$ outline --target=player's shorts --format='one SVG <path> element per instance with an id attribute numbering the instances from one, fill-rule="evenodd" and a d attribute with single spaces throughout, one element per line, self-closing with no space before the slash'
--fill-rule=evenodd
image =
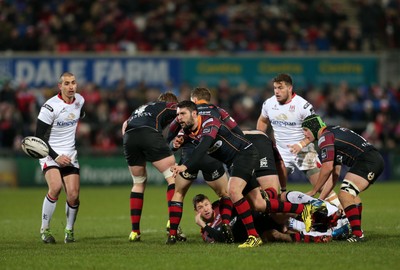
<path id="1" fill-rule="evenodd" d="M 238 153 L 234 159 L 232 166 L 228 169 L 230 169 L 230 176 L 233 177 L 237 177 L 241 178 L 247 182 L 251 180 L 253 176 L 254 169 L 258 167 L 258 154 L 257 150 L 253 144 L 246 149 L 242 150 Z"/>
<path id="2" fill-rule="evenodd" d="M 191 181 L 197 179 L 198 174 L 201 169 L 203 176 L 205 181 L 210 182 L 214 181 L 218 179 L 223 176 L 225 172 L 225 168 L 223 163 L 208 155 L 204 155 L 196 165 L 196 169 L 192 170 L 188 170 L 179 174 L 185 179 Z M 183 164 L 187 160 L 189 159 L 195 147 L 194 145 L 190 144 L 190 146 L 184 146 L 182 149 L 182 154 L 181 159 L 179 164 Z"/>
<path id="3" fill-rule="evenodd" d="M 48 156 L 39 160 L 39 163 L 44 174 L 48 169 L 53 168 L 60 168 L 60 171 L 75 171 L 76 174 L 79 174 L 79 169 L 80 167 L 77 156 L 77 152 L 78 151 L 74 150 L 69 152 L 57 151 L 57 153 L 62 154 L 63 154 L 70 157 L 71 158 L 71 162 L 70 166 L 64 167 L 60 167 L 60 165 L 54 161 L 52 157 Z M 67 175 L 73 173 L 68 173 Z M 65 175 L 61 174 L 64 176 L 66 176 Z"/>
<path id="4" fill-rule="evenodd" d="M 242 192 L 242 195 L 245 196 L 251 191 L 256 188 L 259 188 L 259 182 L 257 181 L 257 177 L 253 174 L 252 178 L 248 181 L 247 182 L 247 183 L 245 187 Z"/>
<path id="5" fill-rule="evenodd" d="M 125 158 L 129 166 L 133 166 L 137 165 L 142 166 L 147 162 L 145 161 L 153 162 L 158 161 L 173 155 L 173 154 L 162 134 L 156 130 L 148 127 L 144 127 L 140 128 L 136 128 L 128 131 L 124 134 L 123 141 L 123 146 Z"/>
<path id="6" fill-rule="evenodd" d="M 299 152 L 297 156 L 294 156 L 289 159 L 282 156 L 284 162 L 289 174 L 295 172 L 293 171 L 297 168 L 299 170 L 303 171 L 307 171 L 315 169 L 319 170 L 321 163 L 317 152 L 315 151 L 312 151 L 308 152 Z"/>
<path id="7" fill-rule="evenodd" d="M 277 149 L 273 145 L 272 141 L 264 134 L 245 134 L 245 138 L 252 142 L 255 147 L 258 151 L 259 163 L 254 172 L 257 177 L 271 175 L 277 175 L 277 171 L 276 167 L 275 158 L 281 159 L 280 155 Z"/>
<path id="8" fill-rule="evenodd" d="M 375 149 L 373 149 L 364 153 L 357 157 L 354 163 L 350 168 L 348 172 L 353 173 L 367 180 L 369 184 L 373 184 L 379 176 L 380 176 L 384 169 L 384 160 L 380 153 Z"/>

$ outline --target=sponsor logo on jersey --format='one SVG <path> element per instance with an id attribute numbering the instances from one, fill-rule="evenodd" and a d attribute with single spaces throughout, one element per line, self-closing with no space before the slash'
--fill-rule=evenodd
<path id="1" fill-rule="evenodd" d="M 260 168 L 267 168 L 268 166 L 268 161 L 266 157 L 265 157 L 261 159 L 260 160 Z"/>
<path id="2" fill-rule="evenodd" d="M 284 121 L 275 120 L 271 121 L 272 125 L 283 126 L 296 126 L 296 122 L 290 122 Z"/>
<path id="3" fill-rule="evenodd" d="M 134 118 L 143 117 L 151 116 L 153 115 L 149 112 L 145 112 L 145 110 L 148 105 L 144 105 L 135 110 L 132 117 Z"/>
<path id="4" fill-rule="evenodd" d="M 74 119 L 76 120 L 68 121 L 59 121 L 55 124 L 58 126 L 71 126 L 76 124 L 79 120 L 80 119 Z"/>
<path id="5" fill-rule="evenodd" d="M 305 109 L 310 106 L 310 103 L 308 102 L 302 107 Z"/>
<path id="6" fill-rule="evenodd" d="M 208 149 L 207 154 L 210 154 L 218 150 L 222 145 L 222 141 L 221 140 L 217 140 L 219 141 L 215 142 L 213 146 L 212 146 Z"/>
<path id="7" fill-rule="evenodd" d="M 79 120 L 79 117 L 77 120 L 75 114 L 71 113 L 65 118 L 65 121 L 57 121 L 56 125 L 59 126 L 72 126 L 76 124 Z"/>
<path id="8" fill-rule="evenodd" d="M 45 104 L 42 106 L 52 112 L 55 110 L 49 105 L 47 104 Z"/>
<path id="9" fill-rule="evenodd" d="M 370 172 L 370 174 L 369 172 L 367 176 L 369 181 L 373 180 L 375 175 L 373 172 Z"/>
<path id="10" fill-rule="evenodd" d="M 321 157 L 323 160 L 326 159 L 328 155 L 327 154 L 327 149 L 322 149 L 321 153 Z"/>
<path id="11" fill-rule="evenodd" d="M 204 128 L 202 133 L 205 134 L 211 133 L 211 129 L 209 126 L 208 128 Z"/>
<path id="12" fill-rule="evenodd" d="M 221 176 L 218 170 L 215 170 L 212 174 L 212 179 L 217 179 L 221 177 Z"/>
<path id="13" fill-rule="evenodd" d="M 343 158 L 343 156 L 339 155 L 337 155 L 336 158 L 336 162 L 340 164 L 342 164 Z"/>
<path id="14" fill-rule="evenodd" d="M 287 115 L 282 113 L 283 114 L 279 114 L 276 118 L 276 120 L 272 120 L 271 123 L 272 125 L 283 126 L 296 126 L 296 122 L 290 122 L 286 120 L 288 119 Z"/>

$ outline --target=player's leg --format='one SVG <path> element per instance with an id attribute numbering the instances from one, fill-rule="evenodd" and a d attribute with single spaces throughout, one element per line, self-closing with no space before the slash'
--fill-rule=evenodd
<path id="1" fill-rule="evenodd" d="M 203 169 L 203 175 L 205 179 L 207 184 L 213 189 L 220 199 L 220 209 L 222 221 L 222 231 L 224 234 L 227 243 L 234 243 L 234 238 L 230 224 L 232 213 L 233 205 L 232 201 L 229 196 L 228 191 L 228 177 L 223 166 L 218 170 L 214 170 L 212 174 L 205 173 Z M 215 177 L 219 177 L 215 179 Z"/>
<path id="2" fill-rule="evenodd" d="M 358 194 L 368 187 L 369 183 L 360 176 L 351 173 L 347 173 L 343 181 L 339 195 L 339 198 L 344 209 L 346 215 L 350 223 L 353 235 L 359 238 L 363 236 L 361 225 L 361 214 L 359 210 L 358 205 L 362 202 Z"/>
<path id="3" fill-rule="evenodd" d="M 175 192 L 169 205 L 169 214 L 170 226 L 168 238 L 165 244 L 175 244 L 178 239 L 178 230 L 180 222 L 182 217 L 183 211 L 183 201 L 186 194 L 192 183 L 192 180 L 188 180 L 183 177 L 184 173 L 177 175 L 175 182 Z"/>
<path id="4" fill-rule="evenodd" d="M 202 158 L 202 162 L 200 167 L 202 171 L 204 179 L 209 186 L 213 189 L 220 199 L 222 223 L 228 226 L 231 220 L 233 204 L 229 196 L 228 189 L 228 176 L 225 170 L 223 163 L 207 155 Z M 223 229 L 226 234 L 227 240 L 228 238 L 233 241 L 233 237 L 231 233 L 230 227 L 223 226 Z"/>
<path id="5" fill-rule="evenodd" d="M 270 199 L 278 199 L 278 192 L 280 189 L 279 177 L 275 174 L 270 174 L 272 175 L 266 175 L 258 177 L 257 176 L 258 183 L 259 183 L 262 190 L 264 190 Z"/>
<path id="6" fill-rule="evenodd" d="M 129 241 L 133 242 L 140 241 L 141 234 L 140 231 L 140 223 L 142 212 L 144 200 L 144 193 L 147 181 L 147 174 L 145 165 L 145 161 L 142 165 L 128 166 L 132 179 L 133 183 L 130 194 L 130 213 L 131 225 L 132 229 L 129 237 Z"/>
<path id="7" fill-rule="evenodd" d="M 61 169 L 62 174 L 64 182 L 64 187 L 66 194 L 66 204 L 65 208 L 66 212 L 66 221 L 65 234 L 64 243 L 70 243 L 75 242 L 74 233 L 74 226 L 76 218 L 78 213 L 80 201 L 79 200 L 80 186 L 80 182 L 79 169 L 74 167 L 66 167 Z"/>
<path id="8" fill-rule="evenodd" d="M 161 173 L 162 173 L 167 183 L 167 188 L 166 197 L 168 204 L 169 204 L 174 194 L 176 188 L 175 183 L 175 178 L 174 178 L 172 173 L 170 170 L 171 167 L 175 165 L 175 158 L 172 154 L 168 156 L 163 158 L 159 160 L 152 163 L 155 168 Z"/>
<path id="9" fill-rule="evenodd" d="M 370 185 L 374 183 L 383 171 L 384 167 L 384 161 L 379 152 L 374 149 L 359 156 L 344 178 L 339 195 L 339 198 L 344 208 L 345 213 L 350 223 L 353 236 L 346 240 L 350 242 L 358 242 L 363 240 L 363 233 L 361 223 L 361 214 L 362 208 L 361 201 L 359 194 L 369 187 Z"/>
<path id="10" fill-rule="evenodd" d="M 52 216 L 56 208 L 57 201 L 62 188 L 62 179 L 61 174 L 58 167 L 48 167 L 45 171 L 45 177 L 48 187 L 48 191 L 44 199 L 42 207 L 42 219 L 40 232 L 41 234 L 41 238 L 44 243 L 55 243 L 55 240 L 50 230 L 50 224 Z"/>

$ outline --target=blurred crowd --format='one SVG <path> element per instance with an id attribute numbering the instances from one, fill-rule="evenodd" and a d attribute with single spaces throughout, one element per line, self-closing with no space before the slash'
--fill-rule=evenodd
<path id="1" fill-rule="evenodd" d="M 306 89 L 296 89 L 296 93 L 306 98 L 329 125 L 339 124 L 348 127 L 361 134 L 381 150 L 393 149 L 400 144 L 400 86 L 388 85 L 384 87 L 379 85 L 361 86 L 353 89 L 344 82 L 337 86 L 327 85 L 321 89 L 310 87 Z M 102 89 L 97 85 L 90 83 L 79 86 L 78 92 L 82 94 L 86 100 L 84 108 L 86 115 L 79 123 L 77 137 L 77 143 L 79 147 L 97 151 L 112 153 L 119 150 L 122 145 L 121 128 L 122 124 L 129 116 L 135 108 L 150 101 L 154 101 L 160 93 L 167 91 L 173 91 L 179 96 L 179 100 L 189 99 L 192 87 L 185 84 L 175 87 L 168 84 L 160 88 L 151 88 L 144 84 L 128 89 L 122 80 L 114 91 Z M 5 82 L 0 89 L 0 148 L 19 149 L 19 143 L 24 136 L 33 135 L 35 131 L 37 116 L 42 105 L 47 99 L 57 93 L 57 88 L 30 89 L 23 85 L 14 85 L 9 82 Z M 211 88 L 214 98 L 212 102 L 226 109 L 244 130 L 254 129 L 264 100 L 273 95 L 273 88 L 271 82 L 267 83 L 263 89 L 251 87 L 245 83 L 237 85 L 232 85 L 226 80 L 221 80 L 217 86 Z"/>
<path id="2" fill-rule="evenodd" d="M 0 0 L 0 51 L 24 51 L 69 52 L 73 51 L 122 52 L 175 52 L 180 51 L 198 53 L 226 52 L 230 53 L 251 52 L 310 51 L 373 51 L 400 48 L 400 2 L 396 0 L 352 0 L 348 1 L 328 0 L 289 0 L 285 1 L 271 0 L 204 0 L 200 1 L 182 0 L 52 0 L 48 1 L 30 0 Z"/>

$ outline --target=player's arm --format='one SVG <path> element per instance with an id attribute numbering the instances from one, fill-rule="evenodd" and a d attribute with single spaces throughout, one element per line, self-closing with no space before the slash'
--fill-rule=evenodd
<path id="1" fill-rule="evenodd" d="M 325 161 L 327 162 L 323 162 L 321 167 L 317 183 L 315 185 L 311 191 L 307 192 L 307 195 L 313 196 L 318 192 L 319 192 L 324 185 L 327 181 L 332 173 L 334 168 L 334 161 Z M 329 192 L 328 195 L 330 192 L 329 190 Z"/>
<path id="2" fill-rule="evenodd" d="M 203 136 L 200 142 L 196 147 L 192 153 L 191 158 L 187 159 L 184 164 L 180 165 L 171 166 L 171 172 L 173 172 L 173 176 L 175 177 L 178 173 L 183 172 L 189 169 L 194 170 L 198 168 L 199 167 L 197 167 L 201 158 L 205 155 L 207 155 L 207 151 L 208 149 L 211 145 L 214 139 L 213 137 L 209 136 Z"/>
<path id="3" fill-rule="evenodd" d="M 222 232 L 206 224 L 206 222 L 201 218 L 201 214 L 199 212 L 195 217 L 195 223 L 201 227 L 202 238 L 207 242 L 225 242 L 225 237 Z"/>
<path id="4" fill-rule="evenodd" d="M 236 134 L 243 136 L 244 136 L 244 134 L 242 130 L 240 128 L 237 123 L 230 115 L 230 114 L 223 109 L 219 107 L 218 108 L 220 116 L 221 114 L 221 119 L 224 124 L 233 132 Z"/>
<path id="5" fill-rule="evenodd" d="M 260 115 L 257 121 L 256 129 L 262 131 L 266 133 L 268 129 L 270 123 L 269 119 L 265 117 L 261 114 Z"/>
<path id="6" fill-rule="evenodd" d="M 122 135 L 124 135 L 126 130 L 128 120 L 124 121 L 124 122 L 122 126 L 122 130 L 120 131 L 122 131 Z"/>
<path id="7" fill-rule="evenodd" d="M 328 180 L 323 187 L 321 192 L 320 193 L 319 199 L 325 200 L 334 188 L 336 183 L 338 180 L 340 173 L 341 169 L 341 165 L 335 165 L 332 172 L 332 178 L 329 178 Z"/>
<path id="8" fill-rule="evenodd" d="M 48 134 L 50 134 L 51 127 L 52 126 L 38 119 L 35 133 L 35 136 L 43 140 L 48 145 L 49 149 L 49 155 L 55 160 L 58 156 L 58 155 L 50 145 L 49 146 L 48 139 Z"/>
<path id="9" fill-rule="evenodd" d="M 290 152 L 294 154 L 297 154 L 305 147 L 310 143 L 310 140 L 307 138 L 305 138 L 303 139 L 297 143 L 292 145 L 286 145 L 290 148 Z"/>

